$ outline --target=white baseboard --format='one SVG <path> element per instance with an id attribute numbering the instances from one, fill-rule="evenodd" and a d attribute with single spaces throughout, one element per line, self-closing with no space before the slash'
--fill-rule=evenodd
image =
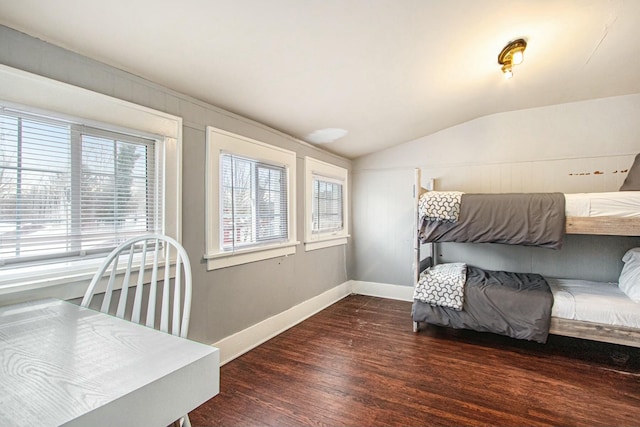
<path id="1" fill-rule="evenodd" d="M 247 352 L 345 297 L 351 294 L 356 294 L 408 301 L 413 301 L 413 287 L 379 283 L 349 280 L 315 297 L 301 303 L 289 309 L 212 344 L 220 350 L 220 362 L 221 366 Z"/>
<path id="2" fill-rule="evenodd" d="M 212 344 L 220 350 L 220 362 L 221 366 L 245 353 L 329 306 L 351 294 L 351 281 L 347 281 L 319 295 L 278 314 Z"/>
<path id="3" fill-rule="evenodd" d="M 414 288 L 410 286 L 405 286 L 373 282 L 357 281 L 351 280 L 352 288 L 352 293 L 357 294 L 406 301 L 413 301 L 413 294 Z"/>

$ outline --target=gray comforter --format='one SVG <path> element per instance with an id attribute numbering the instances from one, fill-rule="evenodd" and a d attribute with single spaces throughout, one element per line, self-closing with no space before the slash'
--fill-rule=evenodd
<path id="1" fill-rule="evenodd" d="M 427 304 L 414 299 L 412 315 L 414 321 L 462 329 L 469 329 L 484 332 L 491 332 L 515 338 L 545 343 L 548 335 L 553 297 L 546 280 L 537 274 L 482 270 L 468 265 L 464 296 L 463 311 Z"/>
<path id="2" fill-rule="evenodd" d="M 509 194 L 462 194 L 459 217 L 458 222 L 431 221 L 421 217 L 419 235 L 422 243 L 433 242 L 456 242 L 499 243 L 517 245 L 537 246 L 558 249 L 562 247 L 565 228 L 565 199 L 562 193 L 513 193 Z"/>

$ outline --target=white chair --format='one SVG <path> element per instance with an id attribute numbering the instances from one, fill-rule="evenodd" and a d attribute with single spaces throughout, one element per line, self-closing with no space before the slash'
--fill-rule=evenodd
<path id="1" fill-rule="evenodd" d="M 188 256 L 184 248 L 173 238 L 158 234 L 150 234 L 132 238 L 122 243 L 110 253 L 94 276 L 81 302 L 81 307 L 89 307 L 94 296 L 105 292 L 99 310 L 103 312 L 175 335 L 186 338 L 188 332 L 192 292 L 192 283 L 191 268 Z M 192 426 L 186 414 L 176 425 Z M 171 279 L 171 257 L 175 257 L 175 279 Z M 164 274 L 159 285 L 159 275 L 160 267 L 164 268 Z M 116 275 L 122 275 L 122 281 L 118 280 L 116 285 Z M 106 281 L 106 290 L 98 286 Z M 129 296 L 129 292 L 133 290 L 133 302 Z M 120 289 L 119 297 L 113 290 Z M 150 269 L 145 268 L 149 261 Z M 148 293 L 143 289 L 148 286 Z M 158 315 L 156 307 L 160 308 Z M 112 299 L 115 304 L 112 308 Z M 123 260 L 119 259 L 124 254 Z"/>

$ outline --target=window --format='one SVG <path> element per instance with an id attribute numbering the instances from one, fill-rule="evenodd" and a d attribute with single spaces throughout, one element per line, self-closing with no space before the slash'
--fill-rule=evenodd
<path id="1" fill-rule="evenodd" d="M 270 242 L 279 242 L 286 241 L 288 237 L 287 220 L 287 190 L 286 169 L 281 166 L 275 166 L 224 153 L 221 157 L 222 189 L 222 237 L 221 248 L 226 251 L 244 247 L 249 247 Z"/>
<path id="2" fill-rule="evenodd" d="M 7 303 L 25 298 L 54 297 L 68 299 L 82 296 L 104 254 L 122 240 L 138 233 L 161 232 L 180 241 L 181 207 L 182 120 L 178 117 L 9 67 L 0 64 L 0 85 L 2 92 L 0 103 L 0 298 Z"/>
<path id="3" fill-rule="evenodd" d="M 295 253 L 296 238 L 295 227 L 295 186 L 296 156 L 293 152 L 211 127 L 207 127 L 207 252 L 205 256 L 209 269 L 221 268 Z"/>
<path id="4" fill-rule="evenodd" d="M 318 249 L 347 243 L 348 233 L 348 171 L 343 168 L 308 157 L 305 157 L 305 182 L 306 188 L 305 195 L 306 199 L 305 210 L 305 250 L 311 250 Z"/>
<path id="5" fill-rule="evenodd" d="M 0 236 L 0 265 L 54 262 L 62 258 L 81 257 L 108 252 L 127 238 L 146 232 L 161 232 L 162 214 L 160 207 L 161 182 L 158 178 L 154 140 L 137 137 L 0 107 Z"/>
<path id="6" fill-rule="evenodd" d="M 344 226 L 343 217 L 343 183 L 330 180 L 326 178 L 318 176 L 313 176 L 312 189 L 312 233 L 317 234 L 338 232 L 342 230 Z"/>

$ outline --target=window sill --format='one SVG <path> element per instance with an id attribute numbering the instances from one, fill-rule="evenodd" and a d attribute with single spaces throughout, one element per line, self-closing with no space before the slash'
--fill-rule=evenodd
<path id="1" fill-rule="evenodd" d="M 0 305 L 20 302 L 28 300 L 46 298 L 56 298 L 66 300 L 83 297 L 96 271 L 102 263 L 103 258 L 91 260 L 47 266 L 47 272 L 43 272 L 42 269 L 16 269 L 10 273 L 0 271 Z M 122 285 L 122 279 L 124 275 L 124 263 L 118 269 L 114 289 L 120 289 Z M 103 292 L 106 287 L 106 280 L 98 285 L 97 292 Z M 132 275 L 129 282 L 133 287 L 137 282 L 137 275 Z M 151 279 L 150 273 L 145 272 L 144 283 L 149 283 Z M 158 277 L 164 277 L 164 268 L 160 266 Z M 175 277 L 174 266 L 172 262 L 171 278 Z M 150 261 L 145 267 L 149 269 L 153 266 Z M 134 272 L 136 268 L 134 260 Z"/>
<path id="2" fill-rule="evenodd" d="M 228 253 L 224 252 L 204 255 L 207 262 L 207 269 L 212 270 L 244 264 L 273 258 L 292 255 L 296 253 L 296 246 L 301 242 L 290 242 L 282 245 L 256 248 Z"/>
<path id="3" fill-rule="evenodd" d="M 338 236 L 334 236 L 319 238 L 318 240 L 310 241 L 305 241 L 305 251 L 309 251 L 347 244 L 349 235 L 342 235 Z"/>

